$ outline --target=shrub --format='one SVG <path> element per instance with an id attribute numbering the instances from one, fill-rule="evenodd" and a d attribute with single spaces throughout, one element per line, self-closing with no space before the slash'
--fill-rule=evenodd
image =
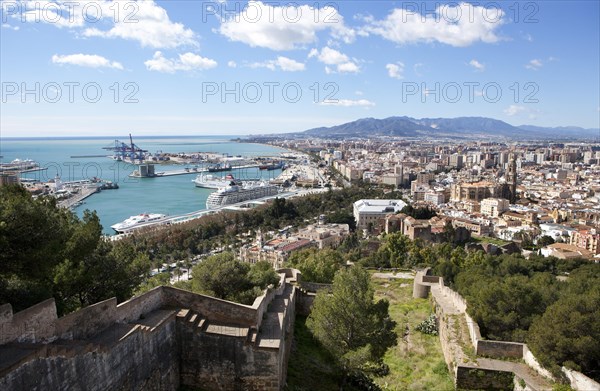
<path id="1" fill-rule="evenodd" d="M 420 323 L 415 327 L 416 330 L 421 332 L 425 334 L 434 335 L 438 335 L 438 330 L 437 319 L 435 315 L 436 314 L 431 314 L 427 319 Z"/>

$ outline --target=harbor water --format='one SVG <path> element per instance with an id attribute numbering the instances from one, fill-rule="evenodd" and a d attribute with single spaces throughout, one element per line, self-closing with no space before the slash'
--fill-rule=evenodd
<path id="1" fill-rule="evenodd" d="M 131 164 L 114 160 L 100 155 L 108 156 L 112 152 L 101 149 L 114 142 L 114 137 L 108 138 L 53 138 L 49 139 L 33 138 L 28 139 L 8 138 L 0 138 L 0 161 L 5 163 L 17 159 L 30 159 L 39 163 L 45 170 L 23 174 L 23 178 L 40 180 L 44 182 L 59 176 L 63 182 L 96 177 L 119 184 L 119 190 L 105 190 L 86 199 L 75 211 L 80 217 L 86 209 L 97 211 L 105 234 L 114 234 L 110 226 L 136 214 L 145 213 L 159 213 L 171 216 L 205 209 L 207 196 L 215 190 L 196 187 L 192 181 L 198 173 L 193 173 L 193 165 L 163 164 L 156 164 L 156 172 L 165 172 L 190 168 L 191 174 L 150 178 L 132 178 L 128 176 L 137 168 Z M 201 136 L 189 137 L 174 137 L 139 137 L 134 139 L 134 143 L 151 153 L 159 151 L 166 153 L 187 153 L 198 152 L 215 153 L 232 156 L 255 157 L 277 157 L 286 150 L 266 145 L 232 142 L 230 137 Z M 244 179 L 264 178 L 269 180 L 279 175 L 282 170 L 262 171 L 257 168 L 249 168 L 214 174 L 221 176 L 231 173 L 237 178 Z M 129 138 L 123 137 L 118 139 L 125 141 Z"/>

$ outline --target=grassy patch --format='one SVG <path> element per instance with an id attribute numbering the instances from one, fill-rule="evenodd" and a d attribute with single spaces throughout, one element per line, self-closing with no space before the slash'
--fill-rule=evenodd
<path id="1" fill-rule="evenodd" d="M 389 279 L 374 279 L 377 298 L 387 298 L 390 302 L 390 315 L 397 323 L 398 344 L 388 350 L 383 360 L 390 367 L 390 372 L 387 376 L 375 378 L 375 382 L 384 389 L 393 390 L 454 390 L 453 382 L 445 363 L 438 336 L 426 335 L 415 330 L 416 325 L 426 319 L 432 311 L 431 303 L 426 299 L 416 299 L 412 297 L 412 280 Z"/>
<path id="2" fill-rule="evenodd" d="M 483 243 L 489 243 L 493 244 L 497 246 L 502 246 L 507 244 L 511 242 L 507 241 L 498 238 L 494 238 L 482 236 L 472 236 L 471 239 L 472 242 Z"/>
<path id="3" fill-rule="evenodd" d="M 454 334 L 457 338 L 457 342 L 467 359 L 473 362 L 477 361 L 476 360 L 476 353 L 471 340 L 465 316 L 461 314 L 457 315 L 448 315 L 448 317 L 453 319 Z M 468 361 L 463 362 L 468 364 Z"/>
<path id="4" fill-rule="evenodd" d="M 287 378 L 287 386 L 285 389 L 290 391 L 339 390 L 339 384 L 341 380 L 341 374 L 339 369 L 333 364 L 334 360 L 326 350 L 313 337 L 311 333 L 306 326 L 306 317 L 297 315 L 294 328 L 294 341 L 291 355 L 289 360 Z"/>

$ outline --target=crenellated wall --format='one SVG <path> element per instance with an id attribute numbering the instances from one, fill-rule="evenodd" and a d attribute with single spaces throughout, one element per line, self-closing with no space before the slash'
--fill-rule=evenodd
<path id="1" fill-rule="evenodd" d="M 454 361 L 457 356 L 454 351 L 457 347 L 451 343 L 452 339 L 448 332 L 449 326 L 447 316 L 443 311 L 443 307 L 452 308 L 453 314 L 459 314 L 465 317 L 470 341 L 477 356 L 495 359 L 523 359 L 527 367 L 527 372 L 536 372 L 544 381 L 536 382 L 538 386 L 547 380 L 554 380 L 552 374 L 541 366 L 526 344 L 513 342 L 484 340 L 481 336 L 479 326 L 466 312 L 467 302 L 459 293 L 445 286 L 442 277 L 429 276 L 422 272 L 417 272 L 414 280 L 413 297 L 425 298 L 429 292 L 433 293 L 433 289 L 437 290 L 433 296 L 436 303 L 436 314 L 439 319 L 440 338 L 447 365 L 455 374 L 455 383 L 458 387 L 468 389 L 506 389 L 513 389 L 508 384 L 514 384 L 515 389 L 520 388 L 520 382 L 511 378 L 525 380 L 514 375 L 527 377 L 525 389 L 535 391 L 534 382 L 528 374 L 521 372 L 519 365 L 503 365 L 507 361 L 482 359 L 476 359 L 477 364 L 482 367 L 474 367 L 470 364 L 464 366 L 459 362 Z M 563 371 L 569 380 L 573 389 L 579 391 L 600 390 L 600 384 L 578 372 L 569 370 L 563 367 Z"/>
<path id="2" fill-rule="evenodd" d="M 60 318 L 56 315 L 56 307 L 53 299 L 45 301 L 13 315 L 11 305 L 0 305 L 0 387 L 3 391 L 80 389 L 93 390 L 176 390 L 182 385 L 210 390 L 233 389 L 266 390 L 281 390 L 284 384 L 292 339 L 298 288 L 294 284 L 302 278 L 296 269 L 281 270 L 279 286 L 267 290 L 249 306 L 197 294 L 170 287 L 159 287 L 118 305 L 114 298 L 90 306 Z"/>
<path id="3" fill-rule="evenodd" d="M 5 391 L 32 390 L 64 390 L 69 389 L 102 390 L 119 389 L 142 390 L 176 390 L 179 386 L 179 362 L 177 358 L 177 347 L 175 335 L 175 318 L 172 311 L 154 330 L 148 331 L 136 326 L 114 325 L 88 340 L 56 340 L 52 343 L 23 346 L 19 344 L 4 346 L 0 348 L 3 354 L 12 354 L 21 358 L 8 367 L 3 367 L 0 373 L 0 389 Z"/>
<path id="4" fill-rule="evenodd" d="M 54 299 L 48 299 L 13 315 L 11 304 L 5 304 L 0 307 L 0 345 L 17 340 L 21 342 L 36 342 L 46 340 L 55 337 L 55 323 L 57 319 L 57 313 Z"/>

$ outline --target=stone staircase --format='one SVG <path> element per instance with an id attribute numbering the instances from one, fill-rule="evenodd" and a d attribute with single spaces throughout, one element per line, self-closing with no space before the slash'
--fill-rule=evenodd
<path id="1" fill-rule="evenodd" d="M 267 348 L 276 349 L 280 348 L 284 323 L 285 312 L 289 305 L 290 300 L 294 287 L 287 283 L 281 294 L 274 297 L 266 312 L 264 313 L 262 323 L 259 331 L 254 327 L 242 326 L 222 323 L 209 320 L 201 314 L 188 308 L 183 308 L 177 309 L 176 319 L 180 324 L 185 325 L 187 329 L 195 332 L 220 335 L 237 338 L 243 338 L 247 344 L 251 344 L 259 348 Z"/>
<path id="2" fill-rule="evenodd" d="M 237 338 L 244 338 L 247 343 L 255 343 L 256 339 L 256 330 L 250 327 L 238 326 L 210 321 L 197 312 L 187 308 L 181 308 L 177 313 L 177 321 L 188 329 L 194 332 L 220 335 Z"/>

